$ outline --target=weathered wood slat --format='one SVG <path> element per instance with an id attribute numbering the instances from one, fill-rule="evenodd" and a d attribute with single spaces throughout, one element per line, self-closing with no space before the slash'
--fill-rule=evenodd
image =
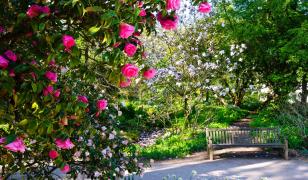
<path id="1" fill-rule="evenodd" d="M 288 159 L 288 147 L 287 140 L 281 138 L 280 129 L 274 128 L 235 128 L 229 129 L 207 128 L 206 131 L 206 135 L 208 142 L 208 152 L 210 159 L 213 159 L 214 154 L 213 152 L 215 148 L 224 147 L 222 148 L 231 147 L 262 147 L 283 148 L 285 152 L 284 155 L 285 159 Z"/>
<path id="2" fill-rule="evenodd" d="M 215 131 L 210 130 L 209 128 L 206 135 L 210 137 L 216 142 L 222 144 L 222 143 L 231 144 L 235 143 L 234 141 L 235 137 L 252 137 L 250 143 L 257 143 L 255 144 L 262 143 L 277 143 L 281 141 L 280 137 L 279 139 L 279 134 L 277 129 L 275 130 L 267 129 L 234 129 L 219 129 Z"/>
<path id="3" fill-rule="evenodd" d="M 285 146 L 282 144 L 214 144 L 211 146 L 216 147 L 266 147 L 277 148 L 281 148 Z"/>
<path id="4" fill-rule="evenodd" d="M 222 131 L 222 141 L 225 145 L 226 144 L 226 140 L 225 131 Z"/>

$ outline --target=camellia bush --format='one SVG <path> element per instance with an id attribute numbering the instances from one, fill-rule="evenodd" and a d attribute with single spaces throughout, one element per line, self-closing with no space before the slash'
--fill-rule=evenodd
<path id="1" fill-rule="evenodd" d="M 132 81 L 141 74 L 146 80 L 155 77 L 155 70 L 151 67 L 138 68 L 142 63 L 145 53 L 141 42 L 138 37 L 145 31 L 149 33 L 155 31 L 156 21 L 166 30 L 172 30 L 176 29 L 180 17 L 175 12 L 180 6 L 180 0 L 146 0 L 142 1 L 132 0 L 111 0 L 107 1 L 87 0 L 30 0 L 24 1 L 6 0 L 0 2 L 0 99 L 0 177 L 8 178 L 17 172 L 30 178 L 38 178 L 55 177 L 54 172 L 58 167 L 63 173 L 68 173 L 74 178 L 80 173 L 92 178 L 96 177 L 111 178 L 124 176 L 126 171 L 141 174 L 142 166 L 136 158 L 136 154 L 114 123 L 118 114 L 116 94 L 117 88 L 129 86 Z M 197 0 L 193 4 L 198 5 L 199 13 L 208 13 L 211 9 L 210 3 Z"/>

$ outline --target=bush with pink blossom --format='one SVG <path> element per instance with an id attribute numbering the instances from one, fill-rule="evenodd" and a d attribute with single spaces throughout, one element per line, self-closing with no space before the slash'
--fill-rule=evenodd
<path id="1" fill-rule="evenodd" d="M 143 61 L 140 57 L 145 54 L 143 45 L 139 37 L 145 29 L 148 33 L 154 32 L 157 19 L 154 14 L 162 11 L 165 17 L 172 17 L 178 6 L 177 2 L 167 8 L 165 0 L 140 2 L 136 0 L 128 1 L 113 0 L 104 2 L 80 0 L 76 1 L 18 1 L 11 0 L 0 2 L 0 24 L 0 153 L 0 178 L 8 178 L 16 172 L 27 175 L 31 178 L 43 178 L 50 177 L 54 170 L 59 169 L 75 178 L 80 172 L 91 178 L 110 178 L 123 176 L 126 171 L 140 174 L 142 170 L 136 158 L 136 153 L 124 137 L 116 123 L 118 112 L 116 95 L 120 87 L 126 87 L 137 78 L 143 75 L 137 72 L 148 70 L 142 68 Z M 153 72 L 144 74 L 145 78 L 149 79 L 154 76 Z M 169 27 L 169 23 L 163 18 L 162 23 Z"/>

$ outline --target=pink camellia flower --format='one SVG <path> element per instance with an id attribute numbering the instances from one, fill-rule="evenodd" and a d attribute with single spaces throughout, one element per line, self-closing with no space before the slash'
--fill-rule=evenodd
<path id="1" fill-rule="evenodd" d="M 150 13 L 150 16 L 153 20 L 155 17 L 156 16 L 152 13 Z"/>
<path id="2" fill-rule="evenodd" d="M 144 3 L 141 1 L 138 2 L 138 7 L 141 8 L 142 7 Z"/>
<path id="3" fill-rule="evenodd" d="M 135 52 L 136 54 L 137 48 L 134 44 L 129 43 L 125 45 L 124 50 L 124 51 L 127 55 L 127 56 L 131 57 L 134 56 Z"/>
<path id="4" fill-rule="evenodd" d="M 147 70 L 143 73 L 143 77 L 146 79 L 151 79 L 155 76 L 156 72 L 156 70 L 152 68 L 151 68 Z"/>
<path id="5" fill-rule="evenodd" d="M 0 144 L 1 144 L 5 143 L 6 139 L 5 137 L 1 138 L 0 139 Z"/>
<path id="6" fill-rule="evenodd" d="M 67 163 L 61 170 L 61 172 L 66 173 L 68 173 L 70 171 L 70 167 Z"/>
<path id="7" fill-rule="evenodd" d="M 125 76 L 126 78 L 137 77 L 138 75 L 138 71 L 139 71 L 138 67 L 134 66 L 136 65 L 131 64 L 127 64 L 123 66 L 121 70 L 124 77 Z"/>
<path id="8" fill-rule="evenodd" d="M 0 25 L 0 33 L 4 33 L 5 32 L 5 28 L 4 27 Z"/>
<path id="9" fill-rule="evenodd" d="M 121 23 L 119 26 L 119 36 L 124 39 L 129 37 L 134 33 L 135 29 L 135 27 L 129 24 L 125 23 Z"/>
<path id="10" fill-rule="evenodd" d="M 26 35 L 26 37 L 32 37 L 33 36 L 33 32 L 27 32 Z"/>
<path id="11" fill-rule="evenodd" d="M 125 79 L 125 81 L 120 81 L 119 85 L 122 89 L 123 88 L 130 86 L 131 82 L 131 80 L 129 79 Z"/>
<path id="12" fill-rule="evenodd" d="M 169 10 L 176 10 L 180 8 L 180 2 L 182 1 L 178 0 L 167 0 L 166 5 L 166 9 Z"/>
<path id="13" fill-rule="evenodd" d="M 108 104 L 107 100 L 103 99 L 101 99 L 97 101 L 96 105 L 98 110 L 101 111 L 106 109 Z"/>
<path id="14" fill-rule="evenodd" d="M 56 150 L 53 150 L 49 151 L 49 157 L 52 159 L 56 159 L 59 155 L 57 151 Z"/>
<path id="15" fill-rule="evenodd" d="M 54 91 L 53 86 L 50 85 L 46 87 L 43 89 L 43 95 L 46 96 L 50 94 L 53 94 L 53 89 Z"/>
<path id="16" fill-rule="evenodd" d="M 59 98 L 61 92 L 60 89 L 56 89 L 58 90 L 54 91 L 54 94 L 53 94 L 55 98 Z"/>
<path id="17" fill-rule="evenodd" d="M 36 81 L 37 77 L 36 73 L 32 72 L 30 74 L 34 81 L 35 79 Z"/>
<path id="18" fill-rule="evenodd" d="M 39 16 L 41 14 L 45 14 L 50 15 L 50 8 L 47 6 L 31 5 L 28 9 L 26 13 L 29 16 L 27 17 L 33 18 Z"/>
<path id="19" fill-rule="evenodd" d="M 142 10 L 140 11 L 139 16 L 143 17 L 146 16 L 146 11 L 144 9 L 140 9 Z"/>
<path id="20" fill-rule="evenodd" d="M 78 96 L 78 101 L 82 102 L 86 104 L 88 104 L 88 100 L 86 96 Z"/>
<path id="21" fill-rule="evenodd" d="M 69 35 L 63 35 L 62 40 L 63 44 L 65 48 L 65 51 L 70 51 L 70 50 L 74 45 L 75 47 L 75 41 L 73 37 Z"/>
<path id="22" fill-rule="evenodd" d="M 11 69 L 9 72 L 9 76 L 11 77 L 15 77 L 15 74 L 14 69 Z"/>
<path id="23" fill-rule="evenodd" d="M 199 8 L 198 11 L 202 13 L 210 13 L 211 11 L 211 5 L 207 2 L 203 2 L 199 4 Z"/>
<path id="24" fill-rule="evenodd" d="M 4 146 L 4 148 L 5 148 L 11 151 L 15 152 L 19 152 L 24 153 L 25 151 L 26 146 L 24 144 L 23 140 L 20 138 L 16 138 L 16 140 Z"/>
<path id="25" fill-rule="evenodd" d="M 5 69 L 8 67 L 9 63 L 9 61 L 4 58 L 4 57 L 0 55 L 0 68 Z"/>
<path id="26" fill-rule="evenodd" d="M 38 42 L 36 41 L 32 41 L 33 48 L 34 46 L 35 48 L 38 44 Z"/>
<path id="27" fill-rule="evenodd" d="M 58 137 L 55 141 L 57 147 L 61 149 L 72 149 L 75 145 L 69 140 L 71 139 L 66 139 L 64 140 L 59 138 Z"/>
<path id="28" fill-rule="evenodd" d="M 164 29 L 169 30 L 173 30 L 177 28 L 177 17 L 174 19 L 167 19 L 160 22 L 161 25 Z"/>
<path id="29" fill-rule="evenodd" d="M 28 9 L 26 13 L 28 17 L 33 18 L 39 15 L 41 11 L 41 7 L 38 5 L 31 5 Z"/>
<path id="30" fill-rule="evenodd" d="M 56 63 L 54 59 L 53 59 L 49 62 L 49 66 L 53 67 L 56 66 Z"/>
<path id="31" fill-rule="evenodd" d="M 45 77 L 51 81 L 53 82 L 57 82 L 57 74 L 53 72 L 49 71 L 48 70 L 45 74 Z"/>
<path id="32" fill-rule="evenodd" d="M 7 50 L 4 54 L 7 58 L 15 62 L 16 62 L 17 58 L 16 54 L 12 51 L 11 50 Z"/>
<path id="33" fill-rule="evenodd" d="M 44 14 L 50 15 L 50 8 L 47 6 L 42 6 L 44 7 L 40 7 L 40 12 Z"/>
<path id="34" fill-rule="evenodd" d="M 133 35 L 134 36 L 140 36 L 141 34 L 141 33 L 137 31 L 138 32 L 134 32 Z"/>
<path id="35" fill-rule="evenodd" d="M 32 60 L 31 63 L 31 65 L 38 65 L 38 63 L 34 60 Z"/>
<path id="36" fill-rule="evenodd" d="M 157 15 L 157 19 L 160 23 L 162 27 L 163 28 L 167 30 L 173 30 L 177 28 L 178 18 L 176 15 L 173 17 L 162 17 L 162 15 L 160 11 Z"/>

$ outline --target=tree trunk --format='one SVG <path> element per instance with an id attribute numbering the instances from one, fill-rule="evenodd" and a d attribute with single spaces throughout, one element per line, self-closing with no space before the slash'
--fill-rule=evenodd
<path id="1" fill-rule="evenodd" d="M 238 97 L 237 97 L 234 102 L 234 105 L 239 107 L 241 104 L 242 100 Z"/>
<path id="2" fill-rule="evenodd" d="M 241 105 L 245 95 L 245 91 L 243 87 L 238 94 L 237 92 L 236 98 L 234 102 L 234 105 L 239 107 Z"/>
<path id="3" fill-rule="evenodd" d="M 189 127 L 190 123 L 188 118 L 189 114 L 188 105 L 188 99 L 186 95 L 185 94 L 184 101 L 184 108 L 183 106 L 184 110 L 183 108 L 184 112 L 185 123 L 185 127 Z"/>
<path id="4" fill-rule="evenodd" d="M 210 94 L 209 95 L 209 90 L 206 90 L 206 96 L 205 94 L 206 97 L 205 102 L 209 102 L 209 98 Z"/>
<path id="5" fill-rule="evenodd" d="M 307 102 L 308 91 L 307 88 L 307 78 L 306 80 L 307 76 L 306 73 L 302 78 L 302 86 L 301 90 L 302 88 L 301 98 L 301 102 L 302 104 L 306 104 Z"/>

